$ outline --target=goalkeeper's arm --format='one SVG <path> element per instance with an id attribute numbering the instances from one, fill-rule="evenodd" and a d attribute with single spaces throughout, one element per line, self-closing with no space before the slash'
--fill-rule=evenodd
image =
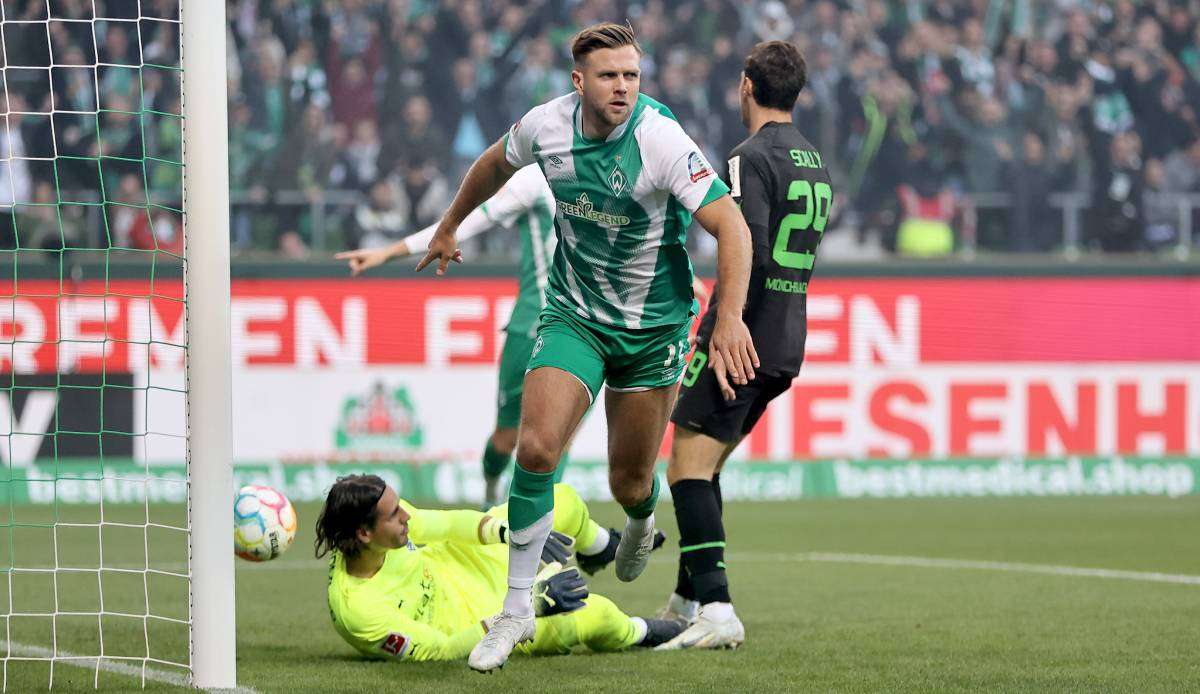
<path id="1" fill-rule="evenodd" d="M 430 510 L 418 509 L 402 499 L 401 504 L 409 515 L 409 538 L 414 544 L 423 545 L 435 542 L 448 542 L 462 544 L 487 545 L 507 542 L 508 534 L 507 522 L 501 518 L 473 510 Z M 566 534 L 552 530 L 542 550 L 542 562 L 549 564 L 555 562 L 565 565 L 574 551 L 574 539 Z"/>
<path id="2" fill-rule="evenodd" d="M 426 661 L 439 661 L 452 660 L 466 657 L 486 632 L 487 625 L 483 622 L 477 622 L 468 627 L 448 635 L 428 625 L 413 620 L 395 606 L 381 606 L 382 611 L 377 613 L 373 624 L 366 628 L 373 634 L 368 640 L 371 644 L 368 655 L 379 658 L 391 658 L 399 660 Z"/>

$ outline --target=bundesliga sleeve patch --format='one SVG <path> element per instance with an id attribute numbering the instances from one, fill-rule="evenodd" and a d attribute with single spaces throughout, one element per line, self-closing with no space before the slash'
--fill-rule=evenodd
<path id="1" fill-rule="evenodd" d="M 402 658 L 407 650 L 409 642 L 406 636 L 396 632 L 391 632 L 380 645 L 381 650 L 396 658 Z"/>
<path id="2" fill-rule="evenodd" d="M 741 198 L 740 181 L 740 155 L 728 159 L 728 170 L 730 190 L 731 197 L 736 198 Z"/>
<path id="3" fill-rule="evenodd" d="M 692 183 L 695 183 L 712 174 L 711 168 L 701 155 L 694 151 L 689 154 L 687 163 L 689 176 Z"/>

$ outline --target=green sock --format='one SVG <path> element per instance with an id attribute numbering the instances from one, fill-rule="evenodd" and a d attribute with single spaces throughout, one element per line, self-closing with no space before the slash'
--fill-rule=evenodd
<path id="1" fill-rule="evenodd" d="M 498 477 L 506 470 L 511 458 L 511 454 L 505 454 L 497 451 L 490 440 L 489 440 L 485 448 L 482 460 L 483 470 L 485 477 L 493 478 Z"/>
<path id="2" fill-rule="evenodd" d="M 634 519 L 644 519 L 650 516 L 654 512 L 658 499 L 660 488 L 658 477 L 655 474 L 652 479 L 652 488 L 649 496 L 643 501 L 635 505 L 623 507 L 627 516 Z"/>
<path id="3" fill-rule="evenodd" d="M 527 471 L 519 465 L 515 465 L 510 491 L 508 509 L 510 531 L 519 531 L 531 526 L 554 508 L 553 473 L 538 473 Z"/>

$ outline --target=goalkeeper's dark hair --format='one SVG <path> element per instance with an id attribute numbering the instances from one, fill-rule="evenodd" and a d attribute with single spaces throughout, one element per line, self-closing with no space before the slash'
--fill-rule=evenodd
<path id="1" fill-rule="evenodd" d="M 578 65 L 587 55 L 596 50 L 609 48 L 613 49 L 625 46 L 633 46 L 637 51 L 639 55 L 643 55 L 644 51 L 638 43 L 632 25 L 607 22 L 590 26 L 577 33 L 573 38 L 571 44 L 571 50 L 574 61 Z"/>
<path id="2" fill-rule="evenodd" d="M 755 102 L 765 108 L 791 112 L 800 93 L 807 83 L 807 65 L 800 51 L 791 43 L 776 40 L 760 43 L 754 46 L 745 61 L 744 72 L 752 84 L 752 94 Z"/>
<path id="3" fill-rule="evenodd" d="M 349 558 L 355 557 L 362 550 L 362 544 L 357 537 L 357 531 L 361 528 L 373 526 L 377 519 L 377 505 L 387 486 L 386 482 L 377 475 L 345 475 L 337 479 L 330 490 L 315 525 L 316 536 L 314 552 L 319 559 L 334 550 Z"/>

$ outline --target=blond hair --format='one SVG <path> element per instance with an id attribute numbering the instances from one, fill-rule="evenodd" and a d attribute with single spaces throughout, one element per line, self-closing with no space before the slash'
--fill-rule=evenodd
<path id="1" fill-rule="evenodd" d="M 643 50 L 638 43 L 632 26 L 607 22 L 590 26 L 577 33 L 573 38 L 571 44 L 571 50 L 574 61 L 577 65 L 589 54 L 595 50 L 619 48 L 625 46 L 633 46 L 637 51 L 639 56 L 643 54 Z"/>

